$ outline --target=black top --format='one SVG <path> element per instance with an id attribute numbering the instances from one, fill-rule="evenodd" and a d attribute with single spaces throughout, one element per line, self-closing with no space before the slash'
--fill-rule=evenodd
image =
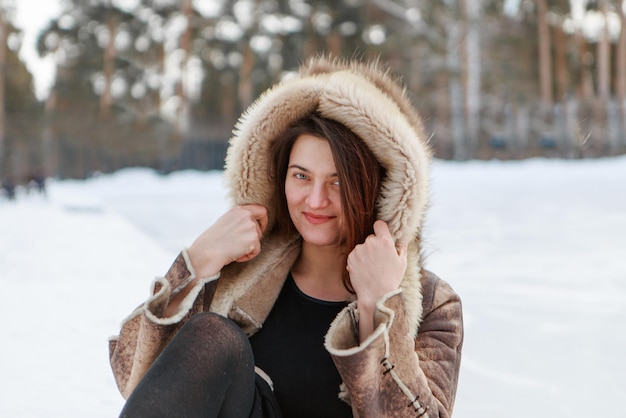
<path id="1" fill-rule="evenodd" d="M 341 379 L 328 352 L 324 346 L 324 337 L 337 314 L 346 306 L 348 302 L 331 302 L 315 299 L 303 293 L 294 282 L 290 273 L 280 294 L 262 328 L 250 338 L 256 364 L 272 378 L 274 385 L 274 392 L 281 409 L 284 418 L 331 417 L 352 417 L 351 409 L 346 403 L 338 399 L 339 387 Z"/>

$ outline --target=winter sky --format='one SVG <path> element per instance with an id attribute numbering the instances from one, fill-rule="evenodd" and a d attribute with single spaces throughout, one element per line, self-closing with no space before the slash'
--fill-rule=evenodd
<path id="1" fill-rule="evenodd" d="M 19 0 L 15 2 L 16 8 L 15 24 L 24 31 L 24 36 L 20 55 L 30 71 L 34 76 L 36 96 L 40 99 L 44 98 L 54 79 L 54 66 L 50 57 L 43 59 L 38 56 L 35 46 L 38 33 L 44 28 L 51 19 L 57 16 L 60 11 L 60 2 L 57 0 Z"/>

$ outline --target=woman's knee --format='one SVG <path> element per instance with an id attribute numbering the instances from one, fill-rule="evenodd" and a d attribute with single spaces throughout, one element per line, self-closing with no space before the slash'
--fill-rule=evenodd
<path id="1" fill-rule="evenodd" d="M 202 312 L 194 315 L 188 320 L 184 326 L 184 328 L 192 328 L 197 329 L 201 331 L 207 330 L 211 330 L 223 327 L 227 329 L 233 328 L 233 330 L 239 330 L 239 328 L 233 321 L 218 314 L 211 312 Z"/>
<path id="2" fill-rule="evenodd" d="M 248 338 L 242 330 L 231 320 L 215 313 L 209 312 L 204 312 L 192 316 L 178 333 L 187 334 L 193 339 L 195 346 L 204 342 L 213 346 L 217 345 L 231 350 L 237 347 L 244 350 L 251 350 Z"/>

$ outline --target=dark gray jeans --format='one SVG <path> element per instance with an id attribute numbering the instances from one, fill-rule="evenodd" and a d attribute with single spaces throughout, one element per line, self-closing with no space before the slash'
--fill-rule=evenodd
<path id="1" fill-rule="evenodd" d="M 247 337 L 238 326 L 228 319 L 213 313 L 202 313 L 194 316 L 184 325 L 155 361 L 129 397 L 120 415 L 121 418 L 132 418 L 183 417 L 188 418 L 203 417 L 238 418 L 244 417 L 257 418 L 281 417 L 276 400 L 268 384 L 254 372 L 254 360 L 252 351 Z"/>

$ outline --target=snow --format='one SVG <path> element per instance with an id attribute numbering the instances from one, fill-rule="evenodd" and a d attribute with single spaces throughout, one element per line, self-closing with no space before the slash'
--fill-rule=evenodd
<path id="1" fill-rule="evenodd" d="M 626 157 L 572 161 L 534 159 L 517 162 L 434 162 L 432 172 L 431 192 L 432 204 L 424 231 L 425 265 L 451 284 L 463 299 L 466 336 L 454 418 L 489 417 L 521 417 L 626 416 L 626 257 Z M 107 338 L 118 332 L 119 322 L 147 297 L 151 280 L 166 271 L 176 254 L 228 207 L 220 172 L 185 171 L 163 176 L 146 169 L 128 169 L 84 181 L 50 180 L 47 198 L 21 191 L 16 201 L 0 200 L 0 315 L 5 319 L 0 355 L 0 417 L 116 417 L 123 404 L 109 368 Z"/>

